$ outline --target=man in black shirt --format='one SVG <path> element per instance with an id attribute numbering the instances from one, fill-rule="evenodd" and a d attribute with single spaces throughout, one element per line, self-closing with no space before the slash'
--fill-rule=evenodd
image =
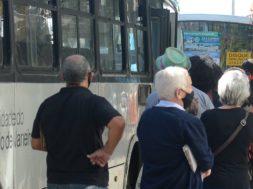
<path id="1" fill-rule="evenodd" d="M 62 74 L 67 86 L 63 88 L 57 93 L 45 100 L 40 106 L 35 119 L 32 132 L 32 148 L 38 150 L 44 150 L 43 140 L 44 138 L 47 152 L 47 175 L 48 189 L 59 189 L 84 188 L 94 186 L 91 188 L 107 188 L 108 182 L 108 167 L 107 163 L 122 135 L 124 129 L 125 123 L 122 117 L 110 104 L 105 98 L 93 94 L 88 88 L 92 77 L 88 61 L 83 56 L 77 55 L 73 55 L 65 59 L 62 70 Z M 103 146 L 102 135 L 105 125 L 108 129 L 108 139 Z"/>

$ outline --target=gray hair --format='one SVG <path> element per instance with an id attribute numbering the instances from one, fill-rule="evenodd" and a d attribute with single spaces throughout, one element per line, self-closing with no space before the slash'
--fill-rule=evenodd
<path id="1" fill-rule="evenodd" d="M 167 100 L 172 98 L 175 97 L 176 92 L 175 94 L 176 89 L 186 89 L 187 87 L 187 77 L 189 77 L 188 71 L 186 69 L 179 67 L 174 66 L 170 66 L 156 73 L 155 78 L 155 83 L 154 81 L 155 87 L 155 88 L 161 100 L 162 99 Z"/>
<path id="2" fill-rule="evenodd" d="M 71 55 L 64 60 L 62 69 L 63 79 L 68 83 L 80 83 L 87 78 L 88 74 L 91 70 L 89 63 L 85 57 L 80 55 Z"/>
<path id="3" fill-rule="evenodd" d="M 233 69 L 235 70 L 229 70 L 225 72 L 219 80 L 218 83 L 218 93 L 220 97 L 222 104 L 227 105 L 232 105 L 241 106 L 247 99 L 250 95 L 250 87 L 249 80 L 246 74 L 240 70 L 239 70 Z"/>

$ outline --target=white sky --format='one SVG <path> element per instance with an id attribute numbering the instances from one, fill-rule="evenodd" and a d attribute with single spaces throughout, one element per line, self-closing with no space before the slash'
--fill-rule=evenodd
<path id="1" fill-rule="evenodd" d="M 180 9 L 180 14 L 215 14 L 232 15 L 232 0 L 178 0 Z M 253 0 L 234 0 L 235 2 L 235 15 L 238 16 L 246 16 L 250 14 L 250 7 L 253 2 Z"/>

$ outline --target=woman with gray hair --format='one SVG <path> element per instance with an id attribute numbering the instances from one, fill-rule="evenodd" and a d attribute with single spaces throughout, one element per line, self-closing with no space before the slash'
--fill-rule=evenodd
<path id="1" fill-rule="evenodd" d="M 248 148 L 251 142 L 253 142 L 253 114 L 251 113 L 247 116 L 248 112 L 241 107 L 250 95 L 250 87 L 248 78 L 242 69 L 230 69 L 224 73 L 218 82 L 218 92 L 222 106 L 212 110 L 208 110 L 202 114 L 201 119 L 205 126 L 209 144 L 215 155 L 215 160 L 211 176 L 204 180 L 204 189 L 249 189 L 248 162 L 247 156 L 248 154 Z M 238 133 L 224 148 L 220 147 L 228 140 L 238 127 L 242 128 Z M 243 119 L 247 121 L 244 127 L 239 126 Z M 220 151 L 219 154 L 215 152 Z"/>
<path id="2" fill-rule="evenodd" d="M 141 152 L 141 156 L 143 160 L 143 169 L 141 183 L 141 188 L 146 189 L 160 189 L 164 188 L 169 189 L 202 189 L 203 184 L 201 177 L 201 171 L 202 173 L 202 177 L 206 177 L 210 175 L 213 162 L 213 157 L 208 145 L 204 127 L 200 120 L 189 113 L 185 112 L 184 106 L 190 103 L 192 98 L 193 98 L 191 80 L 187 70 L 183 68 L 170 66 L 160 71 L 155 76 L 155 87 L 160 99 L 159 103 L 151 108 L 147 109 L 142 115 L 137 129 L 137 133 L 139 140 Z M 196 159 L 198 165 L 197 170 L 191 169 L 182 149 L 186 144 L 191 148 L 192 152 Z"/>

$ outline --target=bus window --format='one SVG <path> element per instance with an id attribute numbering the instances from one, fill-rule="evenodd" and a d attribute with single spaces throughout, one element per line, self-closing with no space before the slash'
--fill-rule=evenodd
<path id="1" fill-rule="evenodd" d="M 62 52 L 63 60 L 68 56 L 72 54 L 76 54 L 78 53 L 77 46 L 77 29 L 76 16 L 64 15 L 62 17 Z"/>
<path id="2" fill-rule="evenodd" d="M 136 33 L 135 33 L 133 28 L 129 28 L 128 30 L 128 34 L 129 40 L 128 38 L 129 45 L 128 43 L 129 53 L 129 60 L 130 70 L 133 72 L 137 72 L 137 56 L 136 39 Z"/>
<path id="3" fill-rule="evenodd" d="M 94 41 L 91 34 L 94 33 L 93 30 L 93 26 L 91 20 L 83 17 L 80 17 L 79 22 L 80 33 L 79 34 L 80 52 L 80 54 L 84 55 L 87 59 L 91 65 L 94 65 L 95 60 L 94 59 L 95 55 L 94 50 Z M 86 27 L 89 26 L 91 27 Z"/>
<path id="4" fill-rule="evenodd" d="M 253 28 L 250 18 L 244 17 L 229 16 L 211 15 L 180 15 L 179 19 L 178 28 L 180 28 L 182 37 L 178 38 L 178 42 L 184 47 L 185 52 L 188 56 L 197 55 L 209 54 L 215 61 L 218 64 L 223 68 L 231 66 L 240 66 L 245 58 L 246 59 L 252 56 L 253 42 L 253 38 L 252 34 Z M 244 52 L 249 55 L 242 55 L 242 59 L 238 58 L 230 59 L 226 55 L 231 52 L 237 53 L 241 56 Z M 187 41 L 186 38 L 193 35 L 198 36 L 196 37 L 201 37 L 201 44 L 197 41 Z M 197 45 L 198 48 L 193 49 Z"/>
<path id="5" fill-rule="evenodd" d="M 138 72 L 144 72 L 144 39 L 143 41 L 144 35 L 143 37 L 144 33 L 142 30 L 137 30 L 137 44 L 138 54 L 137 52 L 138 59 L 138 63 L 137 67 Z"/>
<path id="6" fill-rule="evenodd" d="M 50 3 L 51 5 L 53 0 L 36 0 L 40 2 L 40 3 L 49 4 L 50 6 Z"/>
<path id="7" fill-rule="evenodd" d="M 122 69 L 122 52 L 120 46 L 121 48 L 121 37 L 120 26 L 108 23 L 103 22 L 99 22 L 99 32 L 100 48 L 99 46 L 100 52 L 100 61 L 101 69 L 106 72 L 121 71 Z"/>
<path id="8" fill-rule="evenodd" d="M 141 1 L 139 0 L 127 0 L 127 21 L 130 23 L 134 23 L 140 25 L 142 25 L 142 20 L 139 13 L 139 8 Z"/>
<path id="9" fill-rule="evenodd" d="M 52 20 L 51 11 L 49 10 L 32 6 L 25 6 L 14 3 L 14 12 L 15 42 L 15 46 L 16 50 L 15 59 L 16 63 L 20 66 L 37 67 L 52 67 L 53 63 L 53 35 Z"/>
<path id="10" fill-rule="evenodd" d="M 80 2 L 80 10 L 84 12 L 89 12 L 90 8 L 89 4 L 89 0 L 79 0 Z"/>
<path id="11" fill-rule="evenodd" d="M 133 73 L 141 73 L 145 71 L 144 62 L 144 56 L 145 58 L 144 51 L 144 36 L 146 35 L 146 31 L 144 21 L 141 15 L 144 15 L 143 12 L 145 8 L 143 7 L 141 3 L 145 2 L 144 1 L 138 0 L 128 0 L 126 1 L 127 13 L 127 22 L 129 23 L 129 27 L 127 28 L 128 40 L 128 52 L 129 60 L 128 65 L 129 63 L 130 71 Z"/>
<path id="12" fill-rule="evenodd" d="M 76 10 L 79 10 L 85 12 L 89 12 L 90 7 L 89 4 L 89 0 L 61 0 L 61 7 L 64 8 Z"/>
<path id="13" fill-rule="evenodd" d="M 129 40 L 128 38 L 129 45 L 128 43 L 129 53 L 129 63 L 131 72 L 144 72 L 144 50 L 143 31 L 134 29 L 132 28 L 128 28 L 128 34 Z"/>
<path id="14" fill-rule="evenodd" d="M 119 3 L 121 1 L 115 0 L 99 0 L 98 3 L 99 7 L 99 11 L 98 11 L 100 18 L 100 20 L 98 23 L 99 37 L 99 47 L 100 63 L 100 67 L 103 72 L 122 72 L 123 67 L 122 54 L 122 46 L 121 39 L 122 39 L 120 22 Z M 111 18 L 110 19 L 111 21 L 105 21 L 101 19 L 103 17 Z"/>
<path id="15" fill-rule="evenodd" d="M 83 16 L 83 12 L 89 12 L 90 7 L 89 0 L 61 0 L 62 16 L 61 15 L 62 21 L 61 19 L 62 26 L 61 24 L 62 38 L 62 61 L 68 56 L 74 54 L 81 54 L 85 56 L 91 65 L 92 69 L 94 69 L 95 65 L 94 41 L 93 20 L 89 15 Z M 76 11 L 71 12 L 65 9 L 71 9 Z"/>
<path id="16" fill-rule="evenodd" d="M 99 12 L 100 16 L 107 17 L 115 18 L 115 20 L 120 20 L 119 7 L 119 0 L 99 0 Z"/>
<path id="17" fill-rule="evenodd" d="M 78 10 L 78 1 L 80 0 L 70 0 L 72 1 L 68 0 L 61 0 L 61 6 L 62 8 L 66 8 L 71 9 Z"/>
<path id="18" fill-rule="evenodd" d="M 0 23 L 0 65 L 4 64 L 3 63 L 3 46 L 4 30 L 4 25 L 3 10 L 3 2 L 4 1 L 0 0 L 0 20 L 1 18 Z"/>

